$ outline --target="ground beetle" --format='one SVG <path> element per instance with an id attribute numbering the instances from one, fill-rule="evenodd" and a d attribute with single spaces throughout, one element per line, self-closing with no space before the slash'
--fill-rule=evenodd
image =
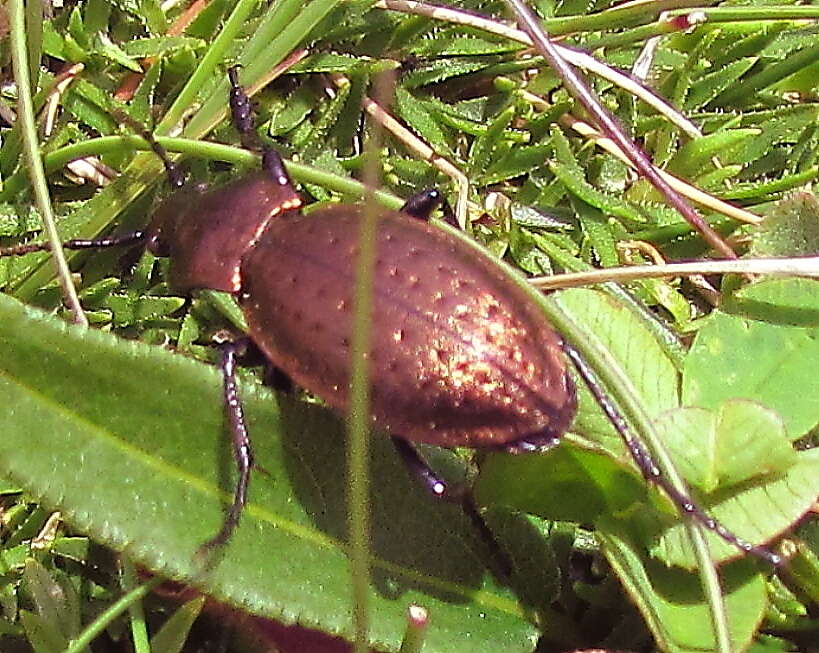
<path id="1" fill-rule="evenodd" d="M 576 416 L 576 392 L 565 360 L 570 359 L 623 439 L 643 475 L 668 493 L 679 509 L 734 546 L 778 566 L 781 556 L 738 538 L 668 483 L 577 352 L 555 332 L 540 309 L 506 272 L 426 220 L 441 201 L 438 191 L 426 190 L 408 200 L 401 211 L 379 213 L 370 352 L 373 424 L 391 435 L 400 455 L 434 495 L 447 496 L 447 486 L 426 464 L 411 443 L 422 442 L 447 447 L 491 448 L 515 452 L 542 450 L 557 444 Z M 249 338 L 275 368 L 341 413 L 347 411 L 352 297 L 361 205 L 337 205 L 302 216 L 300 199 L 277 152 L 263 147 L 262 169 L 213 190 L 192 189 L 177 192 L 159 208 L 147 230 L 118 237 L 68 241 L 65 247 L 77 249 L 143 242 L 156 255 L 170 256 L 170 284 L 180 292 L 204 288 L 234 293 L 240 301 L 249 326 Z M 235 368 L 239 344 L 227 342 L 221 345 L 225 400 L 239 473 L 233 502 L 222 529 L 206 546 L 224 544 L 237 524 L 244 505 L 253 457 L 237 391 Z M 239 84 L 236 68 L 230 70 L 230 104 L 234 122 L 246 147 L 253 143 L 251 102 Z M 182 186 L 182 177 L 159 145 L 151 139 L 153 149 L 163 158 L 172 187 Z M 25 245 L 0 251 L 3 256 L 47 249 L 47 245 Z"/>

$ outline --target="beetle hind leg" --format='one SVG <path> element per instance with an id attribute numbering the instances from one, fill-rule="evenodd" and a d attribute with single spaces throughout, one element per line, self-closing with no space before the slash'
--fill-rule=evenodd
<path id="1" fill-rule="evenodd" d="M 405 439 L 398 437 L 392 437 L 393 444 L 402 461 L 415 477 L 419 479 L 427 491 L 434 497 L 449 500 L 459 499 L 463 491 L 455 489 L 451 492 L 448 485 L 429 465 L 414 446 Z"/>
<path id="2" fill-rule="evenodd" d="M 714 533 L 724 541 L 738 549 L 756 556 L 775 566 L 781 566 L 784 561 L 782 556 L 762 546 L 755 545 L 739 537 L 710 515 L 694 501 L 688 491 L 681 491 L 665 476 L 649 451 L 633 432 L 617 406 L 609 399 L 597 378 L 578 351 L 564 341 L 562 348 L 588 387 L 597 402 L 624 442 L 634 462 L 646 480 L 654 484 L 667 494 L 683 516 L 691 519 Z"/>
<path id="3" fill-rule="evenodd" d="M 512 575 L 513 567 L 511 560 L 482 516 L 471 491 L 460 485 L 451 487 L 431 468 L 418 451 L 413 444 L 402 438 L 395 436 L 391 438 L 398 454 L 411 473 L 419 479 L 429 493 L 436 498 L 449 502 L 459 504 L 477 532 L 481 540 L 488 548 L 494 572 L 502 579 L 509 580 Z"/>

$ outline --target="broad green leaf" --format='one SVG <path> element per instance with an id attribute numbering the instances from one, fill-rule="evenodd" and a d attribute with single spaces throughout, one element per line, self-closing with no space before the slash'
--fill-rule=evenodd
<path id="1" fill-rule="evenodd" d="M 735 297 L 727 298 L 720 310 L 713 315 L 698 333 L 686 362 L 683 377 L 683 405 L 717 408 L 725 399 L 742 398 L 753 400 L 777 412 L 783 419 L 788 437 L 792 440 L 799 438 L 819 422 L 819 376 L 815 373 L 819 356 L 819 282 L 803 279 L 781 279 L 756 283 L 739 291 Z"/>
<path id="2" fill-rule="evenodd" d="M 257 614 L 350 637 L 349 573 L 343 540 L 346 529 L 343 428 L 336 418 L 317 406 L 275 395 L 243 382 L 243 395 L 261 472 L 255 474 L 242 524 L 206 575 L 194 557 L 197 548 L 216 532 L 232 490 L 233 463 L 225 432 L 218 371 L 164 350 L 69 325 L 0 296 L 0 393 L 5 436 L 0 441 L 0 472 L 22 485 L 49 507 L 60 509 L 68 522 L 155 572 L 190 582 L 208 593 Z M 433 503 L 403 469 L 386 439 L 373 439 L 373 546 L 372 644 L 385 650 L 397 650 L 405 625 L 405 610 L 410 603 L 420 603 L 434 616 L 425 651 L 532 651 L 536 633 L 513 598 L 493 585 L 484 566 L 484 546 L 458 507 Z"/>
<path id="3" fill-rule="evenodd" d="M 753 543 L 761 543 L 769 541 L 782 533 L 813 507 L 819 492 L 819 450 L 813 449 L 797 453 L 797 462 L 784 473 L 765 479 L 764 483 L 746 487 L 737 495 L 732 491 L 718 492 L 702 503 L 705 509 L 738 536 Z M 690 567 L 693 563 L 689 550 L 687 535 L 680 524 L 671 528 L 663 537 L 655 552 L 671 564 Z M 712 534 L 708 534 L 712 555 L 717 560 L 736 557 L 737 550 Z"/>
<path id="4" fill-rule="evenodd" d="M 760 257 L 773 256 L 812 256 L 819 252 L 819 202 L 813 193 L 799 192 L 779 202 L 771 213 L 759 226 L 754 234 L 751 249 L 751 255 Z"/>
<path id="5" fill-rule="evenodd" d="M 796 452 L 786 437 L 781 419 L 776 413 L 756 403 L 744 400 L 727 400 L 714 410 L 698 408 L 681 408 L 662 414 L 654 425 L 669 447 L 676 455 L 680 470 L 689 482 L 706 493 L 711 493 L 719 487 L 728 487 L 786 472 L 797 460 Z"/>
<path id="6" fill-rule="evenodd" d="M 607 559 L 617 573 L 626 590 L 638 606 L 661 649 L 670 652 L 699 652 L 715 650 L 708 607 L 704 600 L 697 574 L 665 566 L 649 559 L 625 537 L 614 530 L 606 530 L 600 535 Z M 764 577 L 757 572 L 754 561 L 743 560 L 721 569 L 721 582 L 726 605 L 733 650 L 742 650 L 748 646 L 762 618 L 766 605 L 766 591 Z"/>
<path id="7" fill-rule="evenodd" d="M 626 469 L 611 456 L 582 449 L 567 442 L 550 451 L 540 454 L 521 455 L 497 454 L 489 457 L 481 466 L 481 473 L 476 488 L 476 498 L 484 505 L 505 505 L 549 520 L 596 524 L 603 515 L 622 513 L 638 501 L 644 500 L 647 494 L 645 482 L 637 474 Z"/>
<path id="8" fill-rule="evenodd" d="M 558 297 L 559 306 L 587 330 L 588 337 L 597 339 L 611 354 L 630 378 L 650 415 L 658 415 L 679 405 L 678 373 L 654 334 L 646 326 L 639 316 L 616 299 L 599 292 L 583 289 L 562 291 Z M 603 444 L 608 451 L 626 455 L 619 437 L 613 431 L 607 420 L 580 383 L 581 397 L 580 407 L 572 431 Z"/>

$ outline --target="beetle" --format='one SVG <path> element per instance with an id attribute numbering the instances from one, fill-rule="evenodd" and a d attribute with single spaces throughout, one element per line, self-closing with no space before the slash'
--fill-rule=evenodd
<path id="1" fill-rule="evenodd" d="M 495 449 L 518 453 L 555 447 L 576 416 L 577 400 L 569 360 L 622 437 L 643 476 L 666 491 L 680 510 L 737 548 L 779 566 L 782 556 L 740 539 L 667 481 L 576 350 L 558 335 L 536 303 L 505 270 L 427 220 L 442 198 L 436 190 L 425 190 L 410 198 L 400 211 L 380 211 L 378 218 L 370 355 L 372 424 L 392 437 L 399 454 L 435 496 L 454 494 L 415 450 L 413 443 Z M 141 242 L 156 255 L 170 257 L 170 285 L 182 292 L 203 288 L 230 292 L 237 296 L 248 323 L 248 338 L 264 355 L 270 365 L 341 413 L 347 412 L 352 322 L 351 311 L 359 226 L 365 208 L 359 205 L 334 205 L 303 216 L 302 202 L 277 152 L 262 147 L 262 168 L 218 188 L 178 190 L 158 209 L 146 230 L 118 237 L 66 242 L 70 250 Z M 225 402 L 239 474 L 232 503 L 218 534 L 203 546 L 208 550 L 225 543 L 240 520 L 253 464 L 253 453 L 239 398 L 235 370 L 242 342 L 220 343 Z M 229 70 L 231 114 L 245 146 L 252 146 L 253 117 L 249 98 L 239 84 L 237 68 Z M 182 177 L 161 146 L 148 139 L 166 166 L 171 186 L 182 187 Z M 1 250 L 3 256 L 48 248 L 39 244 Z M 464 506 L 477 514 L 468 499 Z"/>

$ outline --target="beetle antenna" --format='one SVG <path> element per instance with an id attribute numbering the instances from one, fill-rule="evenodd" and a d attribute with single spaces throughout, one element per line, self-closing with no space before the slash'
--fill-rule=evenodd
<path id="1" fill-rule="evenodd" d="M 177 189 L 182 187 L 185 181 L 183 172 L 180 168 L 170 157 L 166 149 L 157 142 L 152 132 L 147 129 L 140 123 L 125 112 L 118 109 L 113 109 L 112 112 L 117 121 L 122 125 L 129 127 L 140 135 L 149 145 L 151 149 L 162 162 L 165 168 L 169 185 L 173 189 Z"/>
<path id="2" fill-rule="evenodd" d="M 259 143 L 254 130 L 254 114 L 250 98 L 239 82 L 239 64 L 228 68 L 228 76 L 230 84 L 229 103 L 233 123 L 240 135 L 242 144 L 246 149 L 254 150 L 259 148 Z"/>
<path id="3" fill-rule="evenodd" d="M 576 349 L 564 341 L 562 347 L 604 412 L 623 440 L 634 461 L 646 480 L 660 487 L 683 513 L 714 533 L 729 544 L 745 552 L 756 556 L 775 566 L 781 566 L 784 561 L 781 556 L 762 546 L 756 546 L 734 534 L 697 504 L 687 492 L 682 492 L 673 486 L 663 474 L 644 444 L 635 436 L 621 412 L 606 395 L 597 378 Z"/>
<path id="4" fill-rule="evenodd" d="M 157 142 L 152 133 L 145 128 L 125 112 L 114 109 L 114 116 L 120 123 L 128 126 L 138 132 L 148 143 L 153 151 L 161 160 L 165 168 L 170 186 L 176 190 L 184 185 L 184 177 L 179 166 L 170 159 L 166 149 Z M 145 240 L 146 234 L 145 230 L 136 230 L 116 235 L 88 239 L 70 239 L 62 243 L 62 248 L 70 250 L 95 249 L 140 244 Z M 0 257 L 19 256 L 37 252 L 51 251 L 51 245 L 47 242 L 28 243 L 5 247 L 0 247 Z"/>
<path id="5" fill-rule="evenodd" d="M 92 239 L 71 239 L 61 244 L 64 249 L 72 250 L 93 249 L 122 246 L 127 246 L 141 243 L 145 237 L 145 233 L 142 229 L 122 234 Z M 50 243 L 46 242 L 39 243 L 29 243 L 6 247 L 0 247 L 0 257 L 13 256 L 20 256 L 36 252 L 51 251 Z"/>

